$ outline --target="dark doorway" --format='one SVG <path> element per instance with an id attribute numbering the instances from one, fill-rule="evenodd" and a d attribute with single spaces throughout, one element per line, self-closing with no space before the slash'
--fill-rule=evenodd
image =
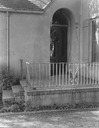
<path id="1" fill-rule="evenodd" d="M 51 37 L 50 50 L 50 54 L 51 70 L 51 75 L 59 74 L 59 70 L 61 70 L 62 72 L 63 68 L 62 70 L 62 65 L 58 63 L 65 63 L 67 62 L 67 52 L 68 42 L 67 44 L 68 40 L 68 20 L 64 11 L 62 10 L 64 9 L 59 9 L 61 10 L 56 11 L 56 13 L 54 14 L 51 26 L 50 33 Z M 65 64 L 64 65 L 65 68 Z M 57 65 L 57 69 L 56 67 Z"/>
<path id="2" fill-rule="evenodd" d="M 63 10 L 59 10 L 54 14 L 52 23 L 51 28 L 50 34 L 51 36 L 51 40 L 50 49 L 51 53 L 50 58 L 50 62 L 55 63 L 63 62 L 67 62 L 67 48 L 68 32 L 68 21 L 65 15 L 62 11 Z"/>

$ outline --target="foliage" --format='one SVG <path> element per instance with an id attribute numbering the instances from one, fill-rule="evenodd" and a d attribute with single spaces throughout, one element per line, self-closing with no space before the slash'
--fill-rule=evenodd
<path id="1" fill-rule="evenodd" d="M 21 102 L 14 102 L 13 104 L 9 104 L 9 105 L 3 107 L 0 111 L 0 113 L 13 112 L 23 112 L 25 110 L 25 106 L 24 101 L 19 101 Z"/>
<path id="2" fill-rule="evenodd" d="M 91 0 L 89 3 L 90 16 L 92 18 L 97 17 L 95 16 L 99 16 L 99 0 Z"/>
<path id="3" fill-rule="evenodd" d="M 3 85 L 3 89 L 6 90 L 12 89 L 10 88 L 14 85 L 20 84 L 20 82 L 19 78 L 15 77 L 15 75 L 14 74 L 10 74 L 5 71 L 3 71 L 0 75 L 0 81 L 1 81 Z"/>
<path id="4" fill-rule="evenodd" d="M 8 109 L 12 112 L 19 112 L 20 110 L 18 104 L 15 104 L 11 105 L 12 106 Z"/>
<path id="5" fill-rule="evenodd" d="M 63 109 L 68 110 L 74 110 L 85 109 L 89 109 L 99 107 L 99 103 L 74 103 L 70 104 L 68 103 L 65 105 L 55 105 L 57 104 L 51 105 L 42 106 L 34 107 L 30 106 L 32 105 L 28 106 L 27 106 L 25 110 L 28 111 L 36 111 L 49 110 L 65 110 Z M 27 104 L 29 105 L 29 103 Z"/>
<path id="6" fill-rule="evenodd" d="M 96 108 L 99 107 L 99 103 L 90 103 L 92 102 L 86 103 L 88 102 L 84 103 L 74 103 L 70 104 L 68 103 L 64 105 L 55 105 L 57 104 L 52 105 L 48 105 L 42 106 L 32 107 L 31 103 L 27 101 L 25 106 L 25 102 L 22 101 L 22 102 L 12 104 L 11 106 L 7 107 L 3 107 L 0 111 L 0 113 L 13 112 L 21 112 L 28 111 L 26 112 L 31 111 L 29 112 L 33 111 L 37 111 L 50 110 L 76 110 L 83 109 L 81 110 L 86 109 Z"/>
<path id="7" fill-rule="evenodd" d="M 22 101 L 16 103 L 19 107 L 20 111 L 24 111 L 25 109 L 25 101 L 22 100 Z"/>
<path id="8" fill-rule="evenodd" d="M 25 111 L 32 111 L 32 106 L 30 101 L 27 101 L 25 104 Z"/>
<path id="9" fill-rule="evenodd" d="M 3 107 L 0 111 L 0 113 L 4 113 L 9 112 L 9 108 L 7 107 Z"/>

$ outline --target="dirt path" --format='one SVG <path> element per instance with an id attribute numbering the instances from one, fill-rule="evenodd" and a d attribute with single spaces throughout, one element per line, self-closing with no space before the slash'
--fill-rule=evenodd
<path id="1" fill-rule="evenodd" d="M 97 111 L 93 111 L 95 112 L 70 112 L 72 113 L 68 112 L 69 113 L 65 112 L 56 112 L 46 113 L 30 114 L 25 115 L 5 116 L 0 117 L 0 128 L 99 128 L 99 112 Z"/>

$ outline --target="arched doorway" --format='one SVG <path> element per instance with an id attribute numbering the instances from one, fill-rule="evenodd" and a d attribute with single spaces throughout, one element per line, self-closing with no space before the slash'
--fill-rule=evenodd
<path id="1" fill-rule="evenodd" d="M 50 32 L 51 37 L 50 50 L 50 62 L 55 63 L 63 62 L 67 62 L 68 46 L 68 37 L 69 21 L 68 14 L 66 13 L 66 9 L 64 12 L 64 9 L 59 9 L 59 10 L 55 12 L 53 16 L 52 21 Z"/>
<path id="2" fill-rule="evenodd" d="M 70 46 L 70 39 L 69 41 L 70 36 L 71 22 L 72 15 L 70 11 L 67 9 L 63 9 L 65 8 L 61 9 L 60 9 L 55 12 L 53 16 L 50 30 L 51 43 L 50 44 L 50 54 L 51 70 L 51 75 L 54 75 L 59 74 L 60 71 L 62 73 L 63 71 L 64 70 L 64 74 L 65 72 L 66 63 L 68 62 L 69 51 L 70 49 L 68 47 L 68 43 Z M 61 65 L 60 63 L 64 63 L 64 65 L 65 66 L 62 66 L 63 64 Z M 63 67 L 65 68 L 63 69 L 63 68 Z"/>

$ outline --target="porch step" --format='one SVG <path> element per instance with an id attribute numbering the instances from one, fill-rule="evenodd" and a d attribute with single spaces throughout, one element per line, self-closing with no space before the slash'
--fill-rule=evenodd
<path id="1" fill-rule="evenodd" d="M 3 90 L 2 93 L 2 101 L 4 106 L 5 106 L 8 105 L 6 106 L 10 105 L 15 102 L 15 98 L 13 94 L 13 91 L 11 90 Z"/>
<path id="2" fill-rule="evenodd" d="M 24 91 L 21 85 L 14 85 L 16 86 L 12 86 L 12 90 L 2 90 L 2 101 L 5 106 L 6 102 L 9 104 L 13 103 L 14 102 L 21 102 L 19 101 L 24 100 Z"/>
<path id="3" fill-rule="evenodd" d="M 3 101 L 9 100 L 13 100 L 14 98 L 13 91 L 11 90 L 3 90 L 2 93 L 2 97 Z"/>
<path id="4" fill-rule="evenodd" d="M 16 86 L 12 86 L 12 91 L 15 98 L 16 103 L 17 102 L 21 102 L 20 101 L 24 100 L 24 91 L 22 87 L 23 86 L 17 85 Z"/>
<path id="5" fill-rule="evenodd" d="M 23 92 L 23 90 L 21 86 L 19 85 L 14 85 L 16 86 L 12 86 L 13 95 L 14 94 L 15 94 Z"/>

